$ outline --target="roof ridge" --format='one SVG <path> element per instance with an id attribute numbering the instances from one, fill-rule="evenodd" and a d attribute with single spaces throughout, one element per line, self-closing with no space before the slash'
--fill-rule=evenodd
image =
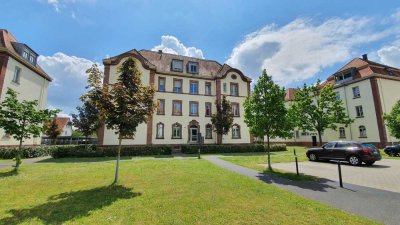
<path id="1" fill-rule="evenodd" d="M 205 61 L 214 62 L 221 66 L 222 66 L 218 61 L 209 59 L 205 59 L 205 58 L 203 59 L 190 56 L 188 56 L 176 54 L 166 52 L 162 52 L 162 54 L 174 55 L 183 57 L 195 59 Z M 155 53 L 159 53 L 160 52 L 146 49 L 142 49 L 137 52 L 144 51 Z"/>

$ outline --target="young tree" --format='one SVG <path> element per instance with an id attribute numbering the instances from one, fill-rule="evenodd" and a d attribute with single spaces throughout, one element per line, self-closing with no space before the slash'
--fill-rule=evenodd
<path id="1" fill-rule="evenodd" d="M 60 128 L 56 122 L 56 117 L 53 117 L 55 118 L 49 120 L 44 123 L 44 133 L 51 139 L 51 143 L 54 144 L 55 144 L 57 138 L 62 132 L 62 128 Z"/>
<path id="2" fill-rule="evenodd" d="M 118 182 L 120 156 L 122 139 L 128 137 L 133 138 L 135 135 L 137 127 L 139 124 L 147 122 L 148 117 L 152 115 L 156 107 L 156 105 L 153 100 L 155 91 L 153 87 L 143 85 L 141 79 L 142 74 L 133 58 L 127 58 L 118 69 L 119 76 L 116 83 L 108 85 L 110 87 L 105 89 L 104 88 L 102 109 L 102 113 L 104 113 L 105 123 L 108 129 L 113 129 L 118 136 L 119 143 L 118 145 L 116 171 L 114 183 Z"/>
<path id="3" fill-rule="evenodd" d="M 17 92 L 9 88 L 8 88 L 5 99 L 0 105 L 0 127 L 8 134 L 12 135 L 15 139 L 19 141 L 19 147 L 16 153 L 16 169 L 18 169 L 21 163 L 21 152 L 22 146 L 24 139 L 28 139 L 32 137 L 39 137 L 43 129 L 43 123 L 56 114 L 60 110 L 50 110 L 46 109 L 42 110 L 38 110 L 38 100 L 30 101 L 25 101 L 27 100 L 19 101 L 17 98 Z"/>
<path id="4" fill-rule="evenodd" d="M 262 74 L 259 78 L 251 94 L 246 99 L 244 103 L 245 114 L 244 115 L 246 123 L 250 131 L 254 136 L 262 138 L 267 137 L 268 168 L 271 169 L 270 150 L 270 138 L 279 137 L 289 137 L 291 128 L 290 127 L 286 117 L 287 111 L 284 103 L 285 89 L 274 83 L 271 76 L 268 76 L 266 70 L 263 70 Z"/>
<path id="5" fill-rule="evenodd" d="M 326 85 L 321 87 L 319 79 L 316 84 L 308 87 L 306 84 L 296 92 L 294 106 L 298 119 L 298 125 L 301 129 L 310 131 L 315 130 L 318 132 L 320 146 L 322 143 L 322 135 L 325 130 L 329 128 L 330 129 L 336 130 L 337 126 L 336 124 L 343 124 L 346 126 L 354 121 L 347 116 L 341 100 L 336 99 L 336 95 L 333 89 L 333 85 Z"/>
<path id="6" fill-rule="evenodd" d="M 222 143 L 222 135 L 226 135 L 229 131 L 232 126 L 233 122 L 233 115 L 231 111 L 231 104 L 226 98 L 224 95 L 221 102 L 217 101 L 215 101 L 215 103 L 217 111 L 214 115 L 213 113 L 211 120 L 214 127 L 214 129 L 217 134 L 217 143 L 220 144 Z"/>
<path id="7" fill-rule="evenodd" d="M 383 117 L 389 129 L 391 135 L 398 139 L 400 139 L 400 101 L 397 101 L 397 102 L 393 107 L 391 112 L 387 114 L 385 112 L 384 117 Z"/>
<path id="8" fill-rule="evenodd" d="M 86 72 L 88 76 L 88 84 L 85 88 L 87 89 L 87 93 L 82 95 L 80 99 L 83 103 L 83 106 L 76 107 L 78 114 L 72 114 L 72 120 L 73 124 L 82 135 L 86 138 L 85 146 L 87 149 L 87 140 L 89 136 L 96 132 L 99 128 L 101 124 L 101 116 L 100 112 L 101 106 L 101 100 L 103 95 L 102 90 L 103 89 L 102 84 L 103 74 L 98 68 L 97 64 L 93 64 Z"/>

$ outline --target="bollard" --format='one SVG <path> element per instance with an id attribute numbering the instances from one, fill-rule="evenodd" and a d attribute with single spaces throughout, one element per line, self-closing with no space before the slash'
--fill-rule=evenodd
<path id="1" fill-rule="evenodd" d="M 339 159 L 338 162 L 338 169 L 339 177 L 340 187 L 343 188 L 342 178 L 341 167 L 341 163 Z"/>
<path id="2" fill-rule="evenodd" d="M 200 156 L 200 147 L 198 150 L 198 159 L 202 158 Z"/>
<path id="3" fill-rule="evenodd" d="M 298 161 L 297 155 L 296 154 L 296 150 L 294 149 L 295 160 L 296 166 L 296 175 L 299 176 Z"/>

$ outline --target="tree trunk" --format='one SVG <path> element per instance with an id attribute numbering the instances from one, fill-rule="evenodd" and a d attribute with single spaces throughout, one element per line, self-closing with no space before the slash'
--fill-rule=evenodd
<path id="1" fill-rule="evenodd" d="M 268 134 L 267 137 L 267 147 L 268 161 L 268 167 L 270 171 L 272 169 L 271 165 L 270 152 L 270 138 Z"/>
<path id="2" fill-rule="evenodd" d="M 222 134 L 217 134 L 217 144 L 220 144 L 218 145 L 222 144 Z"/>
<path id="3" fill-rule="evenodd" d="M 85 138 L 85 148 L 87 151 L 88 147 L 88 143 L 87 145 L 88 139 L 88 135 L 86 135 Z"/>
<path id="4" fill-rule="evenodd" d="M 322 140 L 321 131 L 318 130 L 317 133 L 318 131 L 319 141 L 320 146 L 322 146 Z"/>
<path id="5" fill-rule="evenodd" d="M 117 154 L 117 160 L 116 167 L 115 178 L 113 184 L 117 184 L 118 180 L 119 172 L 120 156 L 121 148 L 121 142 L 122 140 L 120 136 L 119 138 L 119 142 Z"/>
<path id="6" fill-rule="evenodd" d="M 23 141 L 22 138 L 20 140 L 19 147 L 16 153 L 16 164 L 15 166 L 17 170 L 22 162 L 21 158 L 22 144 Z"/>

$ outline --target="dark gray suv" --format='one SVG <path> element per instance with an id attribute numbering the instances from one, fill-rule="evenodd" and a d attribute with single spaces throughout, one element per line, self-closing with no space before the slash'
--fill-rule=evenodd
<path id="1" fill-rule="evenodd" d="M 306 154 L 310 161 L 327 160 L 339 160 L 348 161 L 352 165 L 361 165 L 363 161 L 367 165 L 372 165 L 377 161 L 381 160 L 381 156 L 379 150 L 373 145 L 368 143 L 364 143 L 351 141 L 335 141 L 324 144 L 322 147 L 316 148 L 309 148 Z"/>

